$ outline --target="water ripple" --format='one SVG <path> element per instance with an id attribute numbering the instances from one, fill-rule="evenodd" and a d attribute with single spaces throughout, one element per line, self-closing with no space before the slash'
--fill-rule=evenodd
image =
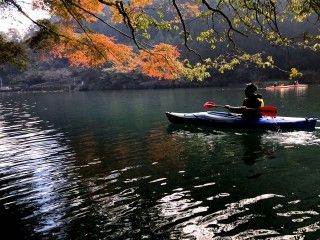
<path id="1" fill-rule="evenodd" d="M 291 132 L 270 132 L 266 134 L 264 140 L 267 141 L 280 144 L 280 145 L 291 146 L 295 146 L 299 145 L 303 146 L 310 145 L 314 145 L 319 146 L 320 144 L 320 137 L 318 133 L 316 132 L 297 131 L 293 131 Z"/>
<path id="2" fill-rule="evenodd" d="M 54 98 L 54 104 L 45 104 L 21 98 L 19 102 L 11 99 L 0 101 L 0 215 L 17 229 L 26 229 L 20 239 L 127 239 L 223 239 L 227 240 L 260 239 L 278 240 L 287 239 L 317 239 L 320 233 L 319 212 L 319 192 L 317 188 L 319 181 L 317 154 L 319 142 L 319 132 L 266 132 L 260 133 L 225 131 L 181 130 L 167 131 L 156 115 L 151 127 L 146 127 L 145 116 L 140 115 L 137 124 L 128 124 L 127 118 L 134 118 L 132 112 L 121 121 L 119 117 L 104 111 L 102 106 L 98 112 L 91 104 L 89 110 L 73 103 L 67 112 L 59 105 L 66 103 Z M 74 96 L 68 95 L 67 100 L 72 102 Z M 117 114 L 124 114 L 122 110 L 117 109 Z M 13 222 L 7 216 L 13 216 Z"/>
<path id="3" fill-rule="evenodd" d="M 8 209 L 18 206 L 29 206 L 28 208 L 33 209 L 32 213 L 24 215 L 23 220 L 35 219 L 37 223 L 34 229 L 34 234 L 39 233 L 46 232 L 63 225 L 63 219 L 67 208 L 66 198 L 69 194 L 68 190 L 72 185 L 66 177 L 69 167 L 69 160 L 72 160 L 73 155 L 68 146 L 64 144 L 65 140 L 63 135 L 54 129 L 42 129 L 44 122 L 34 116 L 30 122 L 31 114 L 24 112 L 19 113 L 19 109 L 2 109 L 3 117 L 0 123 L 0 185 L 0 201 L 5 202 L 4 206 Z M 13 111 L 11 114 L 4 111 Z M 60 192 L 61 195 L 56 194 Z"/>
<path id="4" fill-rule="evenodd" d="M 211 239 L 218 236 L 223 233 L 230 232 L 236 228 L 249 222 L 249 221 L 253 221 L 257 218 L 262 216 L 255 214 L 242 215 L 250 210 L 247 206 L 253 205 L 263 200 L 274 198 L 281 198 L 284 196 L 273 194 L 265 194 L 255 197 L 241 200 L 238 202 L 230 203 L 226 204 L 226 208 L 210 214 L 202 216 L 191 216 L 194 214 L 189 214 L 190 219 L 183 222 L 183 223 L 175 225 L 175 231 L 181 231 L 181 233 L 186 239 L 190 238 L 201 239 Z M 248 230 L 244 232 L 235 235 L 230 238 L 233 239 L 248 239 L 259 236 L 265 236 L 275 234 L 278 232 L 271 230 L 265 230 L 261 229 L 259 230 Z M 224 222 L 228 220 L 232 222 Z M 198 204 L 202 204 L 199 201 Z M 245 236 L 248 238 L 243 238 Z"/>

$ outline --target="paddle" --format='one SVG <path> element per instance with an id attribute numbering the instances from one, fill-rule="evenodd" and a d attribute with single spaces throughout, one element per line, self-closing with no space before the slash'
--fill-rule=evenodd
<path id="1" fill-rule="evenodd" d="M 257 110 L 259 110 L 263 116 L 269 116 L 273 117 L 277 116 L 277 108 L 272 106 L 263 106 L 265 107 L 261 107 Z M 213 102 L 212 101 L 208 101 L 204 103 L 203 107 L 206 111 L 207 110 L 211 108 L 218 107 L 226 108 L 225 106 L 221 105 L 217 105 Z"/>

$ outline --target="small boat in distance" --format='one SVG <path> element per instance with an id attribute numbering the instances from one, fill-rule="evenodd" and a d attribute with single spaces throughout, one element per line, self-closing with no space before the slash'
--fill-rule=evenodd
<path id="1" fill-rule="evenodd" d="M 267 86 L 266 89 L 267 90 L 285 89 L 289 89 L 304 88 L 308 87 L 308 85 L 306 84 L 293 84 L 291 85 L 279 85 Z"/>

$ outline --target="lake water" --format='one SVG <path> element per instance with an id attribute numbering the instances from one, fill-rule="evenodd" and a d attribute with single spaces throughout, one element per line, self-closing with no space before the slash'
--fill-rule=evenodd
<path id="1" fill-rule="evenodd" d="M 180 127 L 171 125 L 165 117 L 164 111 L 192 112 L 202 110 L 202 104 L 209 99 L 219 104 L 239 105 L 243 98 L 243 90 L 206 88 L 202 89 L 151 90 L 66 93 L 2 94 L 0 98 L 0 212 L 2 235 L 10 234 L 8 239 L 248 239 L 320 239 L 320 129 L 310 132 L 277 132 L 222 130 Z M 278 106 L 280 115 L 310 117 L 320 116 L 319 86 L 313 86 L 303 90 L 271 91 L 262 90 L 266 105 Z"/>

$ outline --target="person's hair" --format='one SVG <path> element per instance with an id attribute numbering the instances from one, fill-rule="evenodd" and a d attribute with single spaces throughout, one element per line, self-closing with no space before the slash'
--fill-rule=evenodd
<path id="1" fill-rule="evenodd" d="M 257 90 L 257 86 L 255 84 L 251 83 L 250 83 L 248 84 L 247 85 L 247 86 L 245 90 L 245 92 L 252 93 L 256 92 Z"/>

